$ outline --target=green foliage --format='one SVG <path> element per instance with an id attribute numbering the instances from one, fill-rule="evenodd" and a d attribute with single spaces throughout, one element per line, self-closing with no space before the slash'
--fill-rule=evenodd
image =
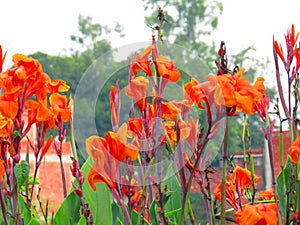
<path id="1" fill-rule="evenodd" d="M 110 191 L 106 184 L 102 183 L 96 183 L 95 185 L 97 189 L 94 191 L 91 187 L 87 180 L 84 181 L 83 190 L 84 196 L 87 203 L 92 213 L 93 219 L 94 224 L 101 225 L 108 225 L 112 224 L 112 209 L 110 197 Z M 84 177 L 87 177 L 91 167 L 93 161 L 92 158 L 88 158 L 84 165 L 82 166 L 81 170 L 84 175 Z"/>
<path id="2" fill-rule="evenodd" d="M 21 188 L 27 179 L 29 174 L 30 168 L 30 166 L 28 162 L 24 160 L 21 160 L 19 164 L 15 165 L 14 170 L 14 174 L 15 174 L 19 190 Z"/>
<path id="3" fill-rule="evenodd" d="M 57 212 L 54 218 L 55 225 L 56 224 L 75 225 L 77 224 L 80 218 L 81 213 L 80 211 L 81 203 L 80 198 L 76 195 L 74 191 L 67 196 Z"/>
<path id="4" fill-rule="evenodd" d="M 282 172 L 281 171 L 277 178 L 277 190 L 279 201 L 280 208 L 284 216 L 286 217 L 287 209 L 288 206 L 289 208 L 289 202 L 290 204 L 292 200 L 291 197 L 292 197 L 291 192 L 291 188 L 293 185 L 292 186 L 293 167 L 292 162 L 290 156 L 288 156 L 285 167 L 284 168 Z"/>

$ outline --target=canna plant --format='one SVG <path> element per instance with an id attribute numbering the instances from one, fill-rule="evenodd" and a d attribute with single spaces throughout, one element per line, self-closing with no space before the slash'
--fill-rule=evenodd
<path id="1" fill-rule="evenodd" d="M 209 74 L 203 82 L 193 77 L 187 82 L 183 76 L 183 72 L 169 56 L 161 51 L 163 45 L 162 28 L 167 22 L 163 10 L 159 9 L 158 15 L 159 25 L 152 28 L 157 32 L 157 36 L 153 35 L 151 43 L 144 49 L 130 58 L 128 69 L 128 83 L 124 88 L 124 94 L 129 100 L 129 116 L 125 122 L 121 113 L 121 97 L 120 80 L 110 90 L 109 97 L 112 129 L 103 136 L 92 135 L 85 140 L 88 157 L 81 168 L 78 161 L 75 139 L 73 132 L 72 100 L 66 93 L 70 87 L 62 80 L 53 80 L 44 72 L 39 62 L 35 59 L 19 54 L 13 56 L 14 67 L 3 72 L 2 67 L 6 55 L 0 45 L 0 141 L 1 145 L 0 164 L 0 203 L 2 215 L 1 224 L 152 224 L 197 224 L 194 214 L 199 214 L 193 207 L 191 200 L 192 185 L 197 185 L 203 198 L 206 219 L 205 223 L 212 225 L 225 223 L 257 225 L 255 224 L 300 224 L 299 201 L 299 166 L 300 140 L 297 136 L 298 119 L 297 119 L 300 58 L 294 26 L 285 35 L 287 50 L 286 57 L 280 44 L 274 40 L 274 57 L 279 98 L 275 104 L 275 113 L 269 110 L 271 101 L 266 94 L 263 77 L 258 77 L 253 85 L 244 75 L 245 69 L 237 66 L 230 70 L 225 42 L 221 42 L 217 57 L 215 74 Z M 243 118 L 256 113 L 265 124 L 263 129 L 268 148 L 270 165 L 272 172 L 272 188 L 267 190 L 258 190 L 257 183 L 260 178 L 255 173 L 253 158 L 243 145 L 244 157 L 243 165 L 235 165 L 228 154 L 229 142 L 228 134 L 229 130 L 228 119 L 235 116 Z M 36 185 L 38 181 L 38 171 L 48 151 L 53 147 L 60 161 L 64 200 L 57 212 L 51 216 L 40 206 L 41 215 L 36 211 L 36 200 L 41 204 L 40 197 Z M 275 173 L 273 145 L 271 141 L 276 122 L 280 123 L 280 133 L 286 120 L 290 131 L 290 154 L 285 159 L 281 143 L 280 156 L 281 173 L 276 177 Z M 67 190 L 62 158 L 63 152 L 63 142 L 67 135 L 66 125 L 69 125 L 69 135 L 73 150 L 72 163 L 70 170 L 74 178 L 71 190 Z M 21 157 L 21 140 L 25 139 L 30 129 L 36 129 L 37 138 L 27 148 L 27 155 L 31 150 L 35 158 L 33 165 Z M 221 149 L 222 173 L 216 188 L 212 190 L 213 168 L 210 164 L 211 157 Z M 288 96 L 284 96 L 279 67 L 279 57 L 287 74 Z M 174 94 L 171 89 L 180 86 L 181 93 Z M 54 141 L 52 136 L 53 130 L 57 131 L 58 141 Z M 31 182 L 29 182 L 30 165 L 34 171 Z M 169 92 L 179 97 L 168 101 Z M 25 112 L 29 115 L 27 123 L 23 120 Z"/>

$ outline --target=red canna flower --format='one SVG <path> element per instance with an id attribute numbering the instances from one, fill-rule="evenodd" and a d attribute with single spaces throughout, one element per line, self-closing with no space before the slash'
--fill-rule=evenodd
<path id="1" fill-rule="evenodd" d="M 291 146 L 290 149 L 290 156 L 292 161 L 294 165 L 298 163 L 299 159 L 300 151 L 300 137 L 298 137 Z"/>
<path id="2" fill-rule="evenodd" d="M 276 225 L 278 220 L 276 212 L 277 204 L 278 203 L 260 203 L 262 204 L 258 204 L 252 205 L 246 204 L 243 209 L 236 212 L 235 213 L 236 217 L 236 221 L 238 225 Z"/>
<path id="3" fill-rule="evenodd" d="M 147 74 L 148 76 L 152 76 L 152 71 L 149 59 L 149 56 L 152 51 L 154 48 L 154 46 L 152 45 L 150 45 L 139 55 L 135 58 L 130 66 L 130 72 L 132 76 L 135 76 L 137 74 L 137 70 L 141 70 Z"/>

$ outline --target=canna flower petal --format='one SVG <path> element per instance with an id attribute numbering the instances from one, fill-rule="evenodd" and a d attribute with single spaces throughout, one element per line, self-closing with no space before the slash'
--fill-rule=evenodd
<path id="1" fill-rule="evenodd" d="M 137 74 L 137 70 L 141 70 L 147 74 L 148 76 L 152 76 L 152 71 L 150 63 L 149 58 L 148 58 L 150 54 L 154 48 L 154 46 L 152 45 L 150 45 L 139 55 L 135 58 L 130 66 L 130 72 L 132 76 L 135 76 Z"/>
<path id="2" fill-rule="evenodd" d="M 7 117 L 13 120 L 17 115 L 19 108 L 17 99 L 13 99 L 4 95 L 0 95 L 0 112 L 2 115 Z"/>
<path id="3" fill-rule="evenodd" d="M 49 97 L 49 101 L 50 103 L 54 114 L 64 122 L 68 122 L 70 120 L 71 116 L 71 109 L 72 108 L 68 107 L 68 102 L 67 97 L 58 93 L 54 93 Z"/>
<path id="4" fill-rule="evenodd" d="M 251 172 L 248 170 L 239 166 L 236 166 L 233 171 L 233 173 L 231 177 L 230 177 L 233 182 L 235 183 L 236 187 L 240 188 L 242 193 L 243 193 L 245 187 L 252 187 L 252 183 Z M 254 181 L 255 183 L 258 179 L 258 178 L 255 174 L 254 176 Z"/>
<path id="5" fill-rule="evenodd" d="M 125 93 L 128 97 L 133 98 L 134 98 L 135 102 L 135 103 L 140 110 L 142 112 L 143 112 L 146 106 L 148 94 L 148 90 L 149 80 L 144 77 L 140 76 L 138 76 L 131 80 L 130 81 L 129 85 L 126 87 L 125 88 Z"/>
<path id="6" fill-rule="evenodd" d="M 2 71 L 2 69 L 4 62 L 7 52 L 7 50 L 3 55 L 2 47 L 0 44 L 0 74 Z"/>
<path id="7" fill-rule="evenodd" d="M 266 190 L 261 190 L 259 193 L 259 199 L 268 200 L 270 200 L 274 198 L 274 189 L 270 189 Z"/>
<path id="8" fill-rule="evenodd" d="M 114 86 L 111 86 L 110 95 L 110 104 L 111 120 L 113 128 L 113 130 L 117 131 L 120 113 L 120 90 L 117 82 L 116 86 L 116 90 Z"/>
<path id="9" fill-rule="evenodd" d="M 278 220 L 276 212 L 277 204 L 275 203 L 264 203 L 266 204 L 260 203 L 262 204 L 258 204 L 252 205 L 246 204 L 243 209 L 235 212 L 236 217 L 236 221 L 238 225 L 276 225 Z"/>
<path id="10" fill-rule="evenodd" d="M 180 113 L 180 109 L 174 104 L 171 102 L 162 102 L 161 107 L 162 116 L 166 119 L 173 120 L 175 120 L 179 113 Z"/>
<path id="11" fill-rule="evenodd" d="M 290 149 L 290 156 L 292 161 L 294 165 L 298 163 L 299 159 L 300 151 L 300 137 L 298 137 L 291 146 Z"/>
<path id="12" fill-rule="evenodd" d="M 4 161 L 0 159 L 0 182 L 3 178 L 5 173 L 5 170 Z"/>
<path id="13" fill-rule="evenodd" d="M 225 186 L 225 194 L 226 200 L 229 204 L 235 208 L 237 203 L 235 195 L 236 190 L 234 186 L 231 182 L 226 181 Z M 214 192 L 214 195 L 216 199 L 220 202 L 222 201 L 222 183 L 220 183 L 216 188 Z"/>
<path id="14" fill-rule="evenodd" d="M 179 70 L 175 68 L 175 64 L 174 60 L 170 60 L 167 58 L 161 55 L 158 55 L 156 59 L 155 63 L 157 67 L 158 76 L 160 76 L 172 82 L 177 82 L 180 78 L 180 74 Z"/>

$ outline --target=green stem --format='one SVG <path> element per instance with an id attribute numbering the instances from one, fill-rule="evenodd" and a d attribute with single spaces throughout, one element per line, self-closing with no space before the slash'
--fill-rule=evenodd
<path id="1" fill-rule="evenodd" d="M 225 225 L 226 219 L 226 213 L 225 209 L 226 197 L 225 193 L 226 189 L 225 185 L 226 183 L 227 168 L 228 150 L 228 135 L 229 131 L 228 126 L 228 117 L 226 117 L 225 120 L 225 130 L 224 139 L 223 154 L 222 158 L 223 160 L 222 177 L 222 181 L 221 200 L 221 225 Z"/>

